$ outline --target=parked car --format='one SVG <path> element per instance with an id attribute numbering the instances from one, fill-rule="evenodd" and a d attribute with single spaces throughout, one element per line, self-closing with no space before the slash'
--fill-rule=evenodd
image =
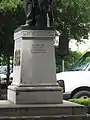
<path id="1" fill-rule="evenodd" d="M 0 74 L 0 84 L 2 85 L 7 83 L 7 76 L 4 74 Z"/>
<path id="2" fill-rule="evenodd" d="M 0 66 L 0 86 L 6 86 L 7 84 L 7 66 Z M 11 75 L 9 79 L 9 85 L 12 81 Z M 12 71 L 12 70 L 11 66 L 10 69 L 10 75 Z"/>
<path id="3" fill-rule="evenodd" d="M 69 70 L 65 72 L 61 72 L 56 74 L 58 84 L 63 88 L 63 98 L 67 100 L 67 99 L 72 98 L 78 98 L 82 97 L 85 98 L 90 97 L 90 52 L 88 52 L 84 54 L 77 62 L 77 63 L 74 64 Z"/>

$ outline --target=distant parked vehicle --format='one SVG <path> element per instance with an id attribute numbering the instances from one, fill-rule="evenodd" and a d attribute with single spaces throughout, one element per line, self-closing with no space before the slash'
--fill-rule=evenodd
<path id="1" fill-rule="evenodd" d="M 76 64 L 72 66 L 69 70 L 65 72 L 61 72 L 56 74 L 58 84 L 63 88 L 63 95 L 64 99 L 74 98 L 78 98 L 82 97 L 85 98 L 90 97 L 90 52 L 88 52 L 82 56 L 77 62 L 78 63 L 74 63 Z"/>
<path id="2" fill-rule="evenodd" d="M 0 66 L 0 85 L 3 86 L 7 85 L 7 66 Z M 9 79 L 9 85 L 12 81 L 12 78 Z M 11 66 L 10 69 L 10 75 L 12 71 L 12 70 Z"/>

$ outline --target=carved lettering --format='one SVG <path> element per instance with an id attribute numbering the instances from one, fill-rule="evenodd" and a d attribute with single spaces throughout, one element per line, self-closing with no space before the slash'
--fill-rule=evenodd
<path id="1" fill-rule="evenodd" d="M 45 50 L 45 45 L 43 44 L 32 44 L 31 54 L 32 52 L 33 54 L 36 53 L 36 54 L 43 53 L 47 53 L 46 48 Z"/>

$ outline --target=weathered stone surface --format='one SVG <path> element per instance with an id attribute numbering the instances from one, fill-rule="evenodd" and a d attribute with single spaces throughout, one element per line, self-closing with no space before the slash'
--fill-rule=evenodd
<path id="1" fill-rule="evenodd" d="M 33 30 L 27 29 L 25 30 L 22 26 L 21 30 L 14 33 L 15 44 L 14 55 L 14 62 L 13 75 L 13 79 L 12 86 L 11 84 L 8 88 L 8 100 L 16 104 L 43 104 L 45 103 L 50 104 L 56 103 L 54 104 L 60 103 L 60 105 L 63 101 L 63 97 L 61 91 L 61 87 L 57 84 L 56 79 L 56 68 L 55 61 L 54 44 L 53 39 L 54 41 L 55 35 L 54 30 Z"/>
<path id="2" fill-rule="evenodd" d="M 87 108 L 84 106 L 77 104 L 65 101 L 63 101 L 63 104 L 26 104 L 28 105 L 24 104 L 26 105 L 22 104 L 23 105 L 19 104 L 16 104 L 16 105 L 8 101 L 0 101 L 0 116 L 11 116 L 9 117 L 14 116 L 66 116 L 70 115 L 68 116 L 77 115 L 79 116 L 82 115 L 80 116 L 84 115 L 84 117 L 87 113 Z"/>
<path id="3" fill-rule="evenodd" d="M 90 120 L 90 116 L 81 116 L 75 115 L 77 116 L 40 116 L 42 117 L 38 116 L 33 117 L 35 116 L 29 116 L 15 117 L 0 117 L 0 120 Z"/>
<path id="4" fill-rule="evenodd" d="M 0 101 L 0 119 L 5 120 L 89 120 L 89 116 L 86 116 L 87 112 L 87 108 L 84 106 L 78 104 L 65 101 L 63 101 L 61 90 L 61 86 L 60 88 L 56 83 L 56 74 L 55 59 L 53 43 L 53 39 L 55 38 L 54 31 L 50 30 L 28 30 L 22 29 L 19 31 L 15 32 L 15 37 L 14 35 L 15 41 L 14 62 L 14 77 L 12 85 L 8 87 L 8 100 L 4 101 Z"/>

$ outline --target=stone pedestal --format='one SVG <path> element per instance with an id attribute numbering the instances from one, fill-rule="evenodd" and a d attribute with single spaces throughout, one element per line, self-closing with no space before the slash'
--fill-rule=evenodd
<path id="1" fill-rule="evenodd" d="M 49 120 L 73 120 L 85 120 L 83 119 L 88 120 L 87 114 L 87 110 L 85 106 L 80 105 L 73 103 L 65 101 L 63 101 L 61 90 L 61 88 L 57 85 L 56 80 L 56 73 L 55 58 L 54 51 L 53 40 L 55 37 L 54 31 L 52 30 L 31 30 L 26 27 L 21 26 L 21 28 L 17 30 L 14 34 L 15 43 L 14 56 L 13 80 L 12 84 L 8 87 L 8 100 L 4 101 L 0 101 L 0 119 L 5 120 L 14 120 L 12 119 L 21 120 Z"/>
<path id="2" fill-rule="evenodd" d="M 13 80 L 12 84 L 8 87 L 8 100 L 16 104 L 27 104 L 38 103 L 62 103 L 63 99 L 62 97 L 61 88 L 57 85 L 56 80 L 56 69 L 55 62 L 54 43 L 53 41 L 55 37 L 55 34 L 53 30 L 31 30 L 26 27 L 22 26 L 21 27 L 21 28 L 16 31 L 15 30 L 14 37 L 15 42 L 14 57 L 14 61 L 13 76 Z"/>
<path id="3" fill-rule="evenodd" d="M 85 106 L 74 103 L 69 102 L 65 101 L 63 101 L 63 104 L 13 104 L 12 102 L 8 101 L 0 101 L 0 120 L 90 120 L 90 116 L 88 119 L 87 116 L 87 108 Z"/>

